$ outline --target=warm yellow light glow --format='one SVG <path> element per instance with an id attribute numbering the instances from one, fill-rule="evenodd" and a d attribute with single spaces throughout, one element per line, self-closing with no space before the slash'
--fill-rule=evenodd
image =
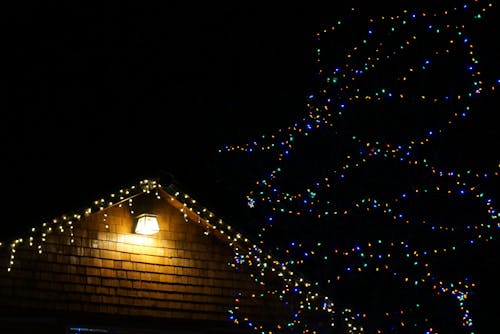
<path id="1" fill-rule="evenodd" d="M 156 215 L 148 214 L 142 214 L 137 217 L 137 224 L 135 229 L 135 233 L 141 234 L 150 235 L 157 233 L 159 231 L 159 227 L 157 217 Z"/>

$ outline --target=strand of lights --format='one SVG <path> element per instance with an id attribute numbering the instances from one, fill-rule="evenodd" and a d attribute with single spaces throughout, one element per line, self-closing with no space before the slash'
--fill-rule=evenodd
<path id="1" fill-rule="evenodd" d="M 272 165 L 245 196 L 249 208 L 264 213 L 268 217 L 255 228 L 261 243 L 290 259 L 286 264 L 309 273 L 314 285 L 335 294 L 338 281 L 346 281 L 364 273 L 388 274 L 403 284 L 416 286 L 421 291 L 431 291 L 436 302 L 444 296 L 454 299 L 461 328 L 468 333 L 475 333 L 467 297 L 477 284 L 465 278 L 445 279 L 435 262 L 443 257 L 493 242 L 498 233 L 500 215 L 486 184 L 499 175 L 500 163 L 485 169 L 458 168 L 454 170 L 442 166 L 442 161 L 432 154 L 432 145 L 445 136 L 456 126 L 473 118 L 483 97 L 493 96 L 500 81 L 484 78 L 471 29 L 484 17 L 493 4 L 476 0 L 463 2 L 460 6 L 435 10 L 404 10 L 398 16 L 363 17 L 354 8 L 351 15 L 320 31 L 314 37 L 317 43 L 313 53 L 317 68 L 317 86 L 307 99 L 305 116 L 286 127 L 240 145 L 227 145 L 220 149 L 220 153 L 268 154 Z M 341 151 L 335 155 L 335 165 L 319 177 L 315 174 L 305 175 L 311 179 L 301 192 L 287 190 L 286 173 L 301 141 L 305 141 L 315 133 L 334 133 L 334 138 L 344 143 Z M 381 163 L 418 176 L 414 181 L 399 184 L 399 189 L 391 194 L 359 194 L 346 203 L 347 191 L 363 171 L 370 168 L 380 168 Z M 386 312 L 376 333 L 385 333 L 395 328 L 402 330 L 409 326 L 423 333 L 441 333 L 428 314 L 422 314 L 423 303 L 416 303 L 407 307 Z M 373 128 L 366 134 L 355 128 L 356 116 L 367 118 L 378 112 L 382 116 L 388 113 L 393 116 L 421 114 L 429 123 L 415 130 L 408 124 L 391 138 Z M 464 221 L 440 221 L 432 214 L 420 218 L 414 204 L 435 199 L 448 213 L 447 200 L 459 207 L 466 201 L 478 209 L 478 216 Z M 428 239 L 377 237 L 370 235 L 348 236 L 341 242 L 347 246 L 338 246 L 341 236 L 321 235 L 324 230 L 341 233 L 346 226 L 362 229 L 372 220 L 389 235 L 403 227 Z M 342 35 L 358 28 L 364 30 L 357 40 L 345 49 L 335 48 Z M 308 269 L 315 266 L 325 267 L 331 276 L 325 278 Z M 424 84 L 433 80 L 441 80 L 439 85 Z M 447 68 L 450 75 L 441 75 Z M 366 319 L 365 313 L 358 319 Z"/>
<path id="2" fill-rule="evenodd" d="M 6 270 L 11 272 L 15 264 L 15 258 L 16 248 L 22 245 L 27 245 L 30 249 L 35 249 L 39 254 L 43 253 L 44 246 L 47 236 L 55 231 L 61 234 L 68 234 L 70 244 L 74 244 L 74 235 L 73 231 L 75 224 L 79 222 L 82 218 L 90 215 L 95 212 L 103 211 L 113 206 L 121 206 L 126 200 L 131 208 L 131 212 L 133 212 L 132 206 L 133 202 L 133 198 L 141 194 L 162 187 L 156 181 L 148 180 L 141 180 L 138 185 L 134 185 L 129 188 L 119 190 L 119 194 L 112 193 L 106 198 L 102 198 L 93 202 L 93 206 L 88 207 L 84 209 L 79 213 L 75 213 L 68 215 L 63 215 L 57 218 L 52 219 L 51 223 L 43 222 L 40 227 L 32 227 L 28 236 L 17 238 L 8 244 L 10 251 L 10 260 Z M 107 213 L 103 213 L 103 223 L 107 230 L 109 227 L 106 222 Z M 7 243 L 0 243 L 0 247 L 6 247 Z"/>

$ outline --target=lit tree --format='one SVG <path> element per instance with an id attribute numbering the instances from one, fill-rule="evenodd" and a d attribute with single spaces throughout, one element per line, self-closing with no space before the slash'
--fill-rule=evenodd
<path id="1" fill-rule="evenodd" d="M 366 13 L 354 7 L 344 18 L 316 33 L 313 65 L 317 75 L 301 116 L 284 127 L 241 145 L 228 145 L 219 150 L 223 154 L 239 154 L 258 176 L 245 195 L 252 223 L 248 227 L 259 241 L 259 247 L 272 250 L 285 266 L 303 273 L 310 283 L 306 288 L 328 298 L 336 309 L 327 329 L 302 319 L 299 311 L 288 327 L 280 325 L 273 328 L 253 327 L 259 332 L 288 328 L 292 332 L 338 331 L 349 333 L 480 333 L 485 327 L 475 322 L 481 308 L 476 299 L 495 292 L 482 284 L 478 256 L 494 255 L 499 214 L 496 208 L 495 189 L 498 184 L 499 163 L 489 150 L 481 161 L 468 160 L 464 151 L 470 150 L 481 131 L 473 131 L 475 124 L 488 124 L 489 108 L 496 102 L 494 92 L 499 82 L 483 66 L 476 42 L 484 38 L 484 20 L 493 9 L 491 4 L 476 0 L 447 6 L 441 2 L 422 8 L 392 9 L 383 14 Z M 282 293 L 292 296 L 298 292 L 286 285 Z M 240 318 L 232 312 L 231 317 L 244 324 L 244 314 Z M 325 308 L 311 307 L 312 312 L 325 313 Z M 296 304 L 302 309 L 310 303 L 306 301 Z M 480 150 L 487 151 L 487 143 Z"/>

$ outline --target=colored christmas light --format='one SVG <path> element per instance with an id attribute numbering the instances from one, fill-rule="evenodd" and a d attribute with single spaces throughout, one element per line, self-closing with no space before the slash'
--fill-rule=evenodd
<path id="1" fill-rule="evenodd" d="M 488 166 L 450 166 L 435 147 L 456 128 L 464 128 L 486 106 L 481 101 L 495 96 L 499 80 L 484 72 L 475 41 L 478 36 L 474 28 L 487 17 L 493 5 L 476 0 L 445 8 L 402 10 L 399 14 L 374 16 L 353 8 L 350 14 L 315 35 L 314 60 L 317 77 L 305 104 L 305 112 L 296 120 L 287 121 L 288 126 L 242 144 L 226 145 L 218 151 L 222 154 L 243 154 L 264 159 L 268 167 L 243 197 L 248 206 L 261 220 L 252 227 L 261 247 L 273 250 L 286 266 L 301 272 L 312 282 L 311 288 L 323 292 L 336 306 L 349 311 L 339 325 L 351 334 L 368 330 L 374 333 L 475 333 L 474 310 L 469 301 L 478 284 L 458 265 L 466 253 L 495 243 L 499 227 L 493 180 L 498 179 L 500 160 Z M 387 299 L 395 299 L 394 305 L 369 307 L 370 293 L 381 293 L 378 283 L 388 290 Z M 373 280 L 374 288 L 364 286 L 364 302 L 349 301 L 343 290 L 350 290 L 355 296 L 358 287 Z M 296 321 L 295 332 L 322 332 L 314 324 Z M 305 150 L 324 158 L 315 162 Z M 237 323 L 248 322 L 236 317 L 232 311 L 231 318 Z M 443 270 L 447 263 L 454 271 Z M 317 163 L 320 167 L 307 171 Z M 431 7 L 446 7 L 441 3 Z M 434 309 L 438 303 L 443 309 Z M 356 306 L 369 310 L 356 310 Z M 260 326 L 256 331 L 265 332 Z"/>

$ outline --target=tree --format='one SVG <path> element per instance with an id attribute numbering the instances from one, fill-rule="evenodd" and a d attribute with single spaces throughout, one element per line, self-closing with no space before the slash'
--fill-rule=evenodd
<path id="1" fill-rule="evenodd" d="M 259 247 L 271 250 L 288 270 L 302 273 L 308 282 L 303 295 L 318 295 L 332 302 L 326 309 L 305 298 L 296 303 L 297 311 L 287 327 L 280 324 L 274 328 L 292 328 L 291 332 L 338 331 L 352 333 L 466 333 L 485 332 L 490 325 L 484 304 L 499 294 L 490 276 L 497 274 L 490 266 L 498 263 L 496 256 L 499 213 L 496 208 L 499 164 L 497 154 L 486 152 L 487 140 L 499 141 L 490 118 L 498 82 L 490 71 L 497 69 L 487 61 L 483 65 L 481 51 L 493 52 L 484 33 L 494 28 L 494 7 L 482 1 L 467 1 L 460 5 L 421 3 L 418 8 L 380 10 L 372 8 L 353 9 L 341 19 L 314 34 L 313 63 L 315 78 L 305 101 L 303 114 L 277 130 L 241 144 L 227 145 L 220 149 L 229 167 L 238 170 L 224 180 L 228 185 L 238 181 L 246 188 L 243 196 L 248 208 L 248 224 L 244 227 L 259 240 Z M 316 326 L 315 317 L 301 317 L 306 308 L 310 313 L 329 313 L 331 324 Z M 284 283 L 283 302 L 296 299 L 299 291 Z"/>

